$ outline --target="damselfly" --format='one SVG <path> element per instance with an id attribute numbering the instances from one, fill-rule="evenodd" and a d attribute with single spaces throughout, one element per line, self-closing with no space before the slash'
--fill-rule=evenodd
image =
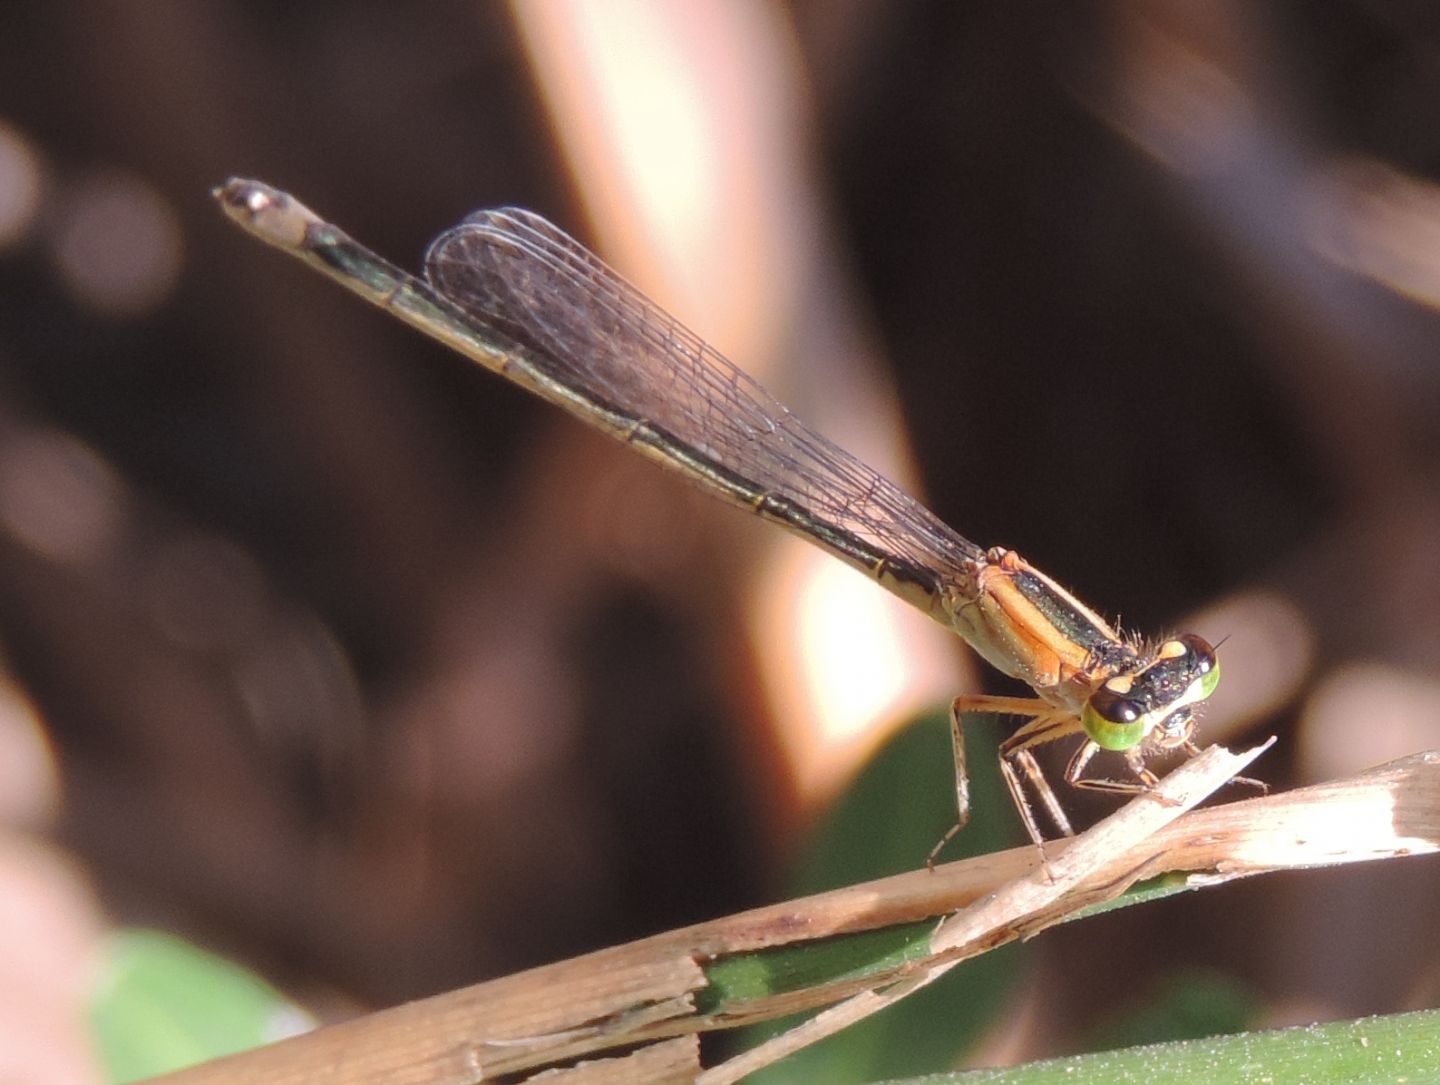
<path id="1" fill-rule="evenodd" d="M 299 258 L 413 326 L 684 475 L 709 492 L 783 526 L 850 564 L 963 637 L 995 668 L 1032 686 L 1035 698 L 962 695 L 952 705 L 958 822 L 935 851 L 968 821 L 969 799 L 961 717 L 970 712 L 996 712 L 1028 720 L 1000 746 L 1002 772 L 1027 829 L 1037 844 L 1044 839 L 1025 787 L 1034 791 L 1060 833 L 1074 834 L 1069 820 L 1034 757 L 1037 747 L 1072 736 L 1082 739 L 1063 776 L 1070 785 L 1127 795 L 1145 792 L 1159 781 L 1146 764 L 1148 754 L 1177 748 L 1194 755 L 1195 708 L 1216 689 L 1220 667 L 1211 644 L 1191 633 L 1151 645 L 1124 635 L 1012 550 L 980 547 L 948 527 L 913 497 L 804 424 L 744 373 L 633 288 L 582 245 L 541 217 L 516 208 L 478 212 L 434 239 L 425 257 L 425 279 L 417 279 L 368 250 L 286 194 L 259 182 L 233 178 L 214 193 L 226 213 L 255 236 Z M 1131 778 L 1086 776 L 1096 752 L 1120 752 Z"/>

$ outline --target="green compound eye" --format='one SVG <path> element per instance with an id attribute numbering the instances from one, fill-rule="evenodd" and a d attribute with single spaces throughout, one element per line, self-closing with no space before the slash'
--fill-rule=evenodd
<path id="1" fill-rule="evenodd" d="M 1191 657 L 1191 666 L 1199 686 L 1200 699 L 1208 698 L 1218 685 L 1220 674 L 1219 661 L 1214 649 L 1203 639 L 1192 634 L 1188 634 L 1180 639 L 1186 646 Z"/>
<path id="2" fill-rule="evenodd" d="M 1088 737 L 1103 749 L 1117 751 L 1127 750 L 1142 741 L 1147 731 L 1150 715 L 1146 713 L 1144 704 L 1125 693 L 1114 691 L 1108 684 L 1095 691 L 1082 709 L 1081 723 Z"/>

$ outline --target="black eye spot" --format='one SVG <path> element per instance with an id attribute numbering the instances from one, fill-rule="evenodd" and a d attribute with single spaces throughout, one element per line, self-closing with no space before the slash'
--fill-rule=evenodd
<path id="1" fill-rule="evenodd" d="M 1116 693 L 1102 686 L 1091 697 L 1089 703 L 1092 710 L 1101 718 L 1109 722 L 1120 724 L 1130 724 L 1144 714 L 1144 706 L 1138 701 Z"/>

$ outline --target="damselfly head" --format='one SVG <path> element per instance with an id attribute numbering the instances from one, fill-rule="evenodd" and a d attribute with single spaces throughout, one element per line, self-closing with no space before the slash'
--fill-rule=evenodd
<path id="1" fill-rule="evenodd" d="M 1101 684 L 1085 703 L 1080 719 L 1088 737 L 1105 750 L 1127 750 L 1143 742 L 1159 749 L 1180 747 L 1189 740 L 1195 724 L 1193 706 L 1211 696 L 1219 681 L 1219 664 L 1214 650 L 1205 640 L 1191 633 L 1162 643 L 1148 663 L 1134 673 L 1114 675 Z"/>

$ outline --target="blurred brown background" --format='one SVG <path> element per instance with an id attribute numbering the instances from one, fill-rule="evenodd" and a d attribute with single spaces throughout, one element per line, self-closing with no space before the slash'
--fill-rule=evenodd
<path id="1" fill-rule="evenodd" d="M 22 917 L 9 930 L 52 979 L 83 959 L 85 939 L 111 922 L 164 926 L 237 956 L 330 1014 L 384 1005 L 773 899 L 798 839 L 855 760 L 823 762 L 824 708 L 807 724 L 808 627 L 762 620 L 773 535 L 431 344 L 233 229 L 209 203 L 208 187 L 235 173 L 274 182 L 394 261 L 417 270 L 426 240 L 476 207 L 520 203 L 570 228 L 842 443 L 907 476 L 943 518 L 980 542 L 1012 545 L 1129 628 L 1231 637 L 1206 738 L 1285 737 L 1261 773 L 1278 786 L 1325 778 L 1435 744 L 1440 719 L 1436 315 L 1440 276 L 1440 21 L 1427 3 L 1243 4 L 828 3 L 824 4 L 216 3 L 23 3 L 0 6 L 0 609 L 9 687 L 0 721 L 1 887 Z M 1421 864 L 1277 879 L 1054 935 L 1042 1019 L 1018 1054 L 1061 1051 L 1106 992 L 1107 962 L 1207 963 L 1246 977 L 1284 1021 L 1433 1004 L 1440 978 L 1430 945 L 1435 873 Z M 963 682 L 963 646 L 915 637 L 920 677 L 876 710 L 890 725 Z"/>

